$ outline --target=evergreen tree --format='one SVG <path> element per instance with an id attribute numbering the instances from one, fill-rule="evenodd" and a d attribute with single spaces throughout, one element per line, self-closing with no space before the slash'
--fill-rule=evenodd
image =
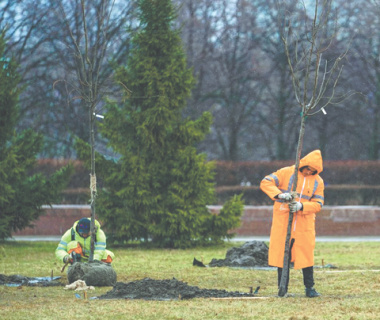
<path id="1" fill-rule="evenodd" d="M 173 30 L 174 12 L 171 0 L 139 0 L 141 29 L 133 38 L 133 48 L 126 67 L 119 68 L 116 73 L 117 80 L 128 90 L 124 105 L 108 104 L 104 122 L 100 127 L 101 134 L 107 138 L 111 147 L 120 154 L 120 158 L 115 164 L 109 161 L 97 162 L 98 176 L 102 171 L 105 186 L 104 190 L 99 192 L 98 205 L 98 213 L 113 238 L 119 241 L 138 239 L 153 239 L 156 244 L 167 247 L 187 247 L 196 242 L 216 241 L 227 236 L 227 231 L 239 224 L 242 211 L 242 203 L 239 197 L 232 199 L 233 209 L 240 208 L 229 217 L 230 210 L 226 209 L 224 215 L 214 217 L 205 206 L 214 202 L 213 163 L 206 162 L 205 155 L 196 153 L 196 144 L 202 140 L 208 132 L 212 121 L 210 113 L 206 112 L 196 121 L 182 118 L 182 112 L 190 95 L 194 82 L 191 69 L 186 67 L 186 59 L 178 30 Z M 79 147 L 82 151 L 82 158 L 86 158 L 84 147 Z"/>
<path id="2" fill-rule="evenodd" d="M 72 170 L 70 166 L 63 168 L 50 177 L 50 179 L 40 174 L 32 175 L 28 174 L 36 163 L 37 153 L 41 150 L 43 141 L 42 136 L 29 129 L 18 134 L 15 129 L 19 116 L 17 105 L 20 92 L 19 84 L 20 77 L 16 70 L 17 65 L 14 59 L 4 56 L 5 49 L 4 32 L 0 32 L 0 150 L 0 240 L 10 237 L 12 232 L 25 228 L 42 213 L 41 206 L 59 199 L 60 192 L 65 186 Z"/>

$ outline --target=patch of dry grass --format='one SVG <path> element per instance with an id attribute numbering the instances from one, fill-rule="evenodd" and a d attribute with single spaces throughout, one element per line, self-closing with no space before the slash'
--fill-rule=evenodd
<path id="1" fill-rule="evenodd" d="M 374 242 L 338 243 L 324 243 L 318 242 L 315 253 L 317 265 L 321 265 L 323 259 L 324 263 L 336 265 L 339 269 L 315 269 L 316 288 L 324 296 L 314 299 L 305 298 L 302 282 L 302 272 L 291 269 L 290 290 L 296 296 L 288 298 L 277 298 L 277 271 L 251 270 L 224 268 L 201 268 L 191 266 L 194 256 L 206 264 L 213 258 L 223 259 L 228 248 L 241 244 L 231 243 L 216 247 L 181 250 L 169 250 L 130 248 L 113 248 L 117 258 L 113 264 L 118 276 L 118 281 L 124 282 L 142 279 L 146 277 L 157 279 L 169 279 L 173 277 L 199 287 L 248 292 L 250 286 L 261 286 L 259 296 L 268 297 L 264 300 L 220 300 L 200 299 L 177 301 L 107 300 L 87 300 L 75 298 L 75 292 L 65 290 L 61 287 L 12 287 L 0 286 L 0 319 L 178 319 L 273 319 L 296 320 L 345 319 L 350 320 L 379 319 L 380 307 L 378 302 L 380 290 L 380 272 L 374 271 L 380 269 L 379 243 Z M 54 277 L 60 275 L 61 264 L 55 261 L 54 254 L 56 243 L 42 242 L 0 242 L 0 274 L 10 275 L 19 274 L 30 277 L 49 276 L 53 270 Z M 95 291 L 89 291 L 89 297 L 98 296 L 110 290 L 110 287 L 97 287 Z M 63 273 L 62 282 L 66 283 L 66 277 Z"/>

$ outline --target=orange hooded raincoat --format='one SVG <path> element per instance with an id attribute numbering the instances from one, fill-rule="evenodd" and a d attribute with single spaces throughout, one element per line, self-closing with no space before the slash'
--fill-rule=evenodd
<path id="1" fill-rule="evenodd" d="M 294 269 L 300 269 L 312 266 L 314 265 L 315 229 L 315 219 L 316 213 L 320 211 L 324 203 L 324 183 L 322 179 L 319 175 L 323 169 L 323 164 L 320 150 L 314 150 L 300 160 L 299 168 L 309 166 L 316 169 L 318 173 L 305 177 L 299 170 L 298 175 L 297 191 L 298 197 L 294 200 L 299 201 L 303 204 L 303 210 L 295 213 L 293 219 L 291 235 L 291 239 L 295 239 L 291 252 L 292 262 L 294 262 Z M 273 213 L 273 217 L 270 238 L 268 265 L 283 268 L 283 263 L 286 237 L 289 214 L 288 203 L 274 197 L 282 193 L 291 192 L 294 179 L 294 173 L 295 165 L 283 168 L 265 177 L 261 182 L 260 187 L 274 202 Z"/>

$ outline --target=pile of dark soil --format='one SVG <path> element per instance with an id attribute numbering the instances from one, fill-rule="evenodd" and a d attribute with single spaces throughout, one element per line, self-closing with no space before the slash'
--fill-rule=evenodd
<path id="1" fill-rule="evenodd" d="M 58 281 L 61 277 L 28 277 L 20 275 L 12 275 L 8 276 L 1 274 L 0 275 L 0 285 L 13 286 L 36 286 L 40 287 L 59 286 L 64 286 L 64 284 Z"/>
<path id="2" fill-rule="evenodd" d="M 201 289 L 195 286 L 191 286 L 174 278 L 170 280 L 157 280 L 147 278 L 138 281 L 134 281 L 127 283 L 117 282 L 112 290 L 103 295 L 98 297 L 98 299 L 133 299 L 156 300 L 177 300 L 197 298 L 215 298 L 238 297 L 253 297 L 254 294 L 237 292 L 230 292 L 225 290 L 209 289 Z"/>
<path id="3" fill-rule="evenodd" d="M 233 247 L 227 251 L 225 259 L 214 259 L 209 263 L 209 267 L 243 267 L 247 268 L 268 267 L 268 247 L 265 242 L 261 241 L 250 241 L 245 243 L 240 247 Z"/>

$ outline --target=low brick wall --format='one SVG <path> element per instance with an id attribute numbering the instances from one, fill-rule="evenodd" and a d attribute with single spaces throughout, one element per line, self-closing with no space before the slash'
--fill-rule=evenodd
<path id="1" fill-rule="evenodd" d="M 52 207 L 48 206 L 43 206 L 45 214 L 39 217 L 33 224 L 35 228 L 27 228 L 21 231 L 11 234 L 14 236 L 46 236 L 63 235 L 64 232 L 70 228 L 71 228 L 74 222 L 84 217 L 91 217 L 91 210 L 89 205 L 53 205 Z"/>
<path id="2" fill-rule="evenodd" d="M 380 235 L 380 206 L 324 206 L 321 212 L 318 213 L 316 219 L 316 233 L 320 236 L 376 236 Z M 43 235 L 50 236 L 57 235 L 61 235 L 72 226 L 73 222 L 83 217 L 90 217 L 90 205 L 53 205 L 52 207 L 48 206 L 44 206 L 45 214 L 38 219 L 34 224 L 34 228 L 28 228 L 20 232 L 14 233 L 13 236 Z M 272 206 L 245 206 L 241 226 L 233 231 L 239 236 L 269 236 L 270 232 L 272 217 Z M 221 208 L 221 206 L 209 206 L 210 212 L 217 213 Z"/>

